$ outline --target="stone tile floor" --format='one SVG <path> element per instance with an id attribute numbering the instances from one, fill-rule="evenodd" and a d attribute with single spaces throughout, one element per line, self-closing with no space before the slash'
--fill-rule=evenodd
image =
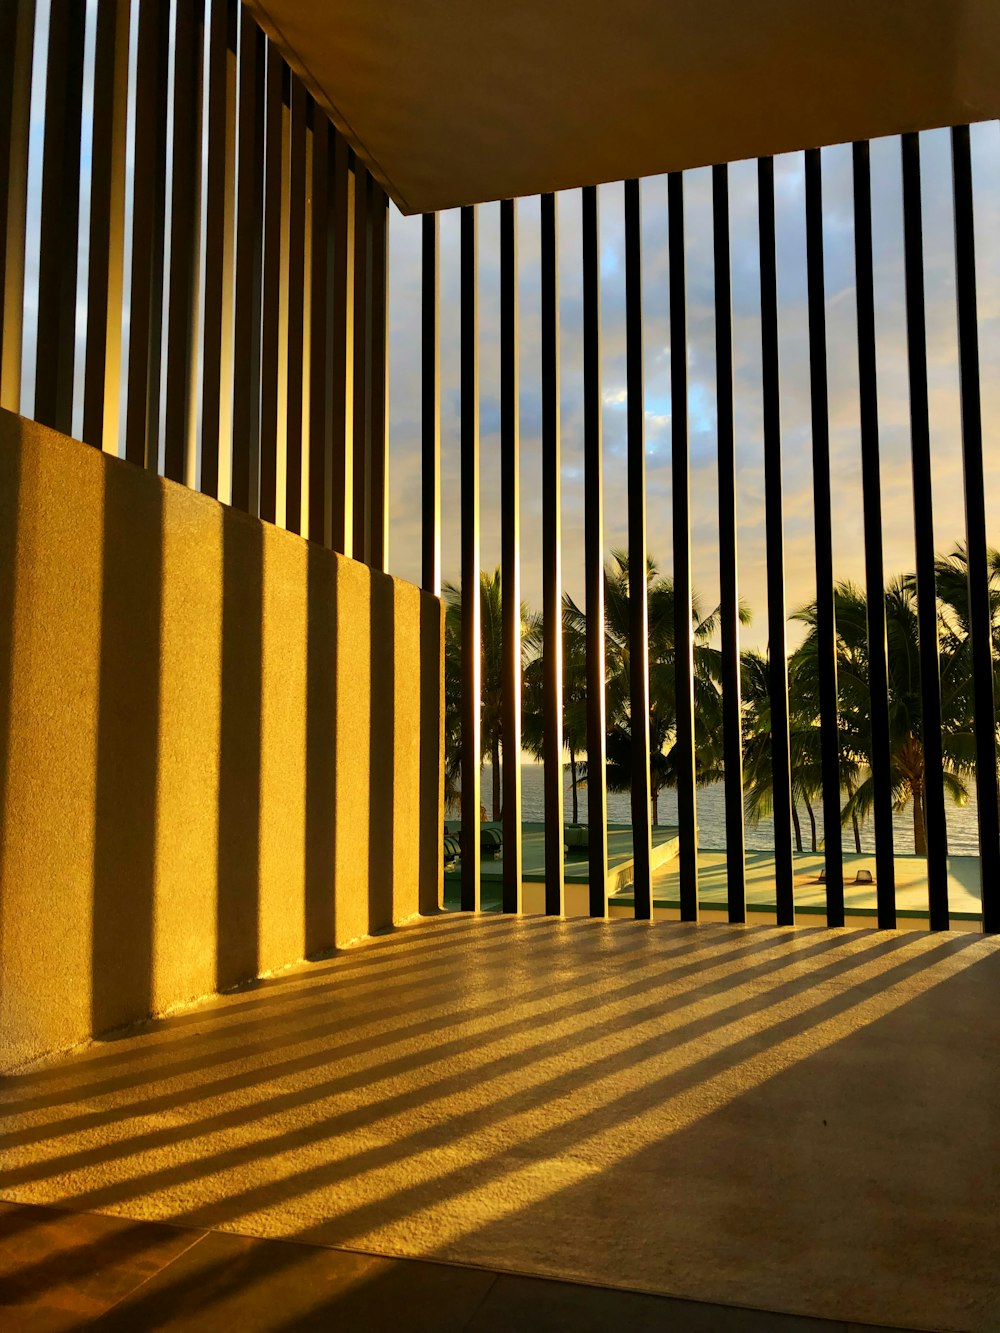
<path id="1" fill-rule="evenodd" d="M 875 1327 L 750 1310 L 434 1262 L 389 1258 L 286 1241 L 266 1240 L 32 1205 L 0 1204 L 0 1329 L 21 1333 L 61 1333 L 84 1328 L 135 1333 L 140 1330 L 184 1330 L 193 1333 L 274 1333 L 278 1330 L 336 1329 L 339 1333 L 559 1333 L 802 1333 L 876 1333 Z"/>
<path id="2" fill-rule="evenodd" d="M 326 1320 L 336 1299 L 340 1326 L 377 1327 L 380 1292 L 394 1290 L 392 1328 L 443 1327 L 444 1296 L 432 1299 L 433 1321 L 420 1324 L 422 1283 L 461 1302 L 451 1327 L 641 1327 L 647 1309 L 653 1327 L 761 1329 L 761 1316 L 730 1314 L 732 1306 L 795 1313 L 808 1321 L 764 1325 L 783 1329 L 873 1325 L 982 1333 L 1000 1330 L 1000 1079 L 1000 945 L 983 936 L 448 916 L 424 921 L 5 1078 L 0 1200 L 63 1210 L 91 1220 L 57 1223 L 50 1212 L 9 1214 L 2 1256 L 21 1303 L 0 1329 L 28 1327 L 26 1309 L 67 1306 L 78 1322 L 115 1309 L 123 1327 L 296 1327 Z M 502 1313 L 517 1299 L 534 1313 Z"/>

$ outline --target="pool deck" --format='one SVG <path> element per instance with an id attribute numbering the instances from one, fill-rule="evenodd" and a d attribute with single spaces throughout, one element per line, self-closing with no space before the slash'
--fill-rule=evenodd
<path id="1" fill-rule="evenodd" d="M 608 824 L 608 868 L 607 887 L 609 896 L 628 889 L 633 877 L 632 828 L 631 824 Z M 544 822 L 525 822 L 522 826 L 522 884 L 545 884 L 545 857 Z M 662 825 L 652 828 L 652 864 L 654 873 L 665 868 L 677 857 L 679 849 L 679 831 L 676 827 Z M 586 847 L 567 849 L 564 862 L 564 881 L 586 888 L 589 880 L 587 852 Z M 481 864 L 481 883 L 484 897 L 490 889 L 489 901 L 495 896 L 498 906 L 504 863 L 501 857 L 494 860 L 483 858 Z M 461 884 L 461 871 L 457 866 L 445 869 L 446 899 L 450 897 L 447 886 Z M 460 828 L 458 821 L 446 821 L 445 831 L 456 834 Z M 494 822 L 483 822 L 482 829 L 502 829 L 502 825 Z M 585 826 L 566 825 L 567 830 Z"/>
<path id="2" fill-rule="evenodd" d="M 949 857 L 949 906 L 953 928 L 980 929 L 979 857 L 973 856 Z M 897 917 L 902 925 L 926 926 L 928 907 L 926 860 L 913 854 L 894 857 Z M 795 914 L 816 924 L 826 916 L 825 885 L 818 880 L 824 865 L 823 852 L 793 855 Z M 750 851 L 745 856 L 747 907 L 752 919 L 763 925 L 775 911 L 774 855 L 767 851 Z M 845 909 L 848 920 L 860 926 L 876 924 L 876 883 L 857 885 L 851 883 L 860 869 L 875 873 L 875 854 L 844 853 Z M 714 915 L 726 911 L 728 884 L 725 851 L 707 849 L 699 851 L 699 900 L 702 911 Z M 676 861 L 653 875 L 654 904 L 666 914 L 679 907 L 679 875 Z M 632 894 L 618 894 L 608 901 L 614 906 L 632 908 Z"/>
<path id="3" fill-rule="evenodd" d="M 982 927 L 978 855 L 949 857 L 949 904 L 952 929 L 978 930 Z M 897 916 L 900 927 L 926 928 L 928 913 L 926 859 L 912 854 L 894 857 Z M 654 915 L 667 919 L 679 916 L 678 836 L 675 827 L 654 829 L 654 860 L 653 883 Z M 793 856 L 795 909 L 797 921 L 818 925 L 826 916 L 825 886 L 818 878 L 824 866 L 824 853 L 800 852 Z M 757 924 L 775 924 L 775 873 L 773 852 L 749 850 L 744 857 L 747 909 L 750 919 Z M 609 915 L 632 915 L 634 903 L 631 891 L 631 828 L 627 825 L 609 826 Z M 876 873 L 874 853 L 844 853 L 846 922 L 861 928 L 876 924 L 876 883 L 856 885 L 852 882 L 860 870 Z M 725 850 L 699 849 L 699 908 L 708 920 L 726 918 L 728 883 Z M 542 825 L 525 825 L 522 856 L 525 869 L 522 881 L 524 910 L 530 914 L 544 911 L 544 841 Z M 588 868 L 585 856 L 567 857 L 565 865 L 565 915 L 588 915 L 589 907 L 587 894 Z M 502 859 L 482 862 L 482 911 L 501 910 Z M 445 872 L 444 907 L 455 910 L 459 905 L 460 870 Z M 618 888 L 612 883 L 619 872 Z"/>

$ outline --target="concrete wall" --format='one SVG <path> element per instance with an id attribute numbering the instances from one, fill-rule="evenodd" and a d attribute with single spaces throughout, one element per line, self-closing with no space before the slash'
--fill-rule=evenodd
<path id="1" fill-rule="evenodd" d="M 9 413 L 0 412 L 0 1068 L 8 1068 L 386 927 L 439 903 L 442 802 L 442 629 L 440 603 L 429 595 Z"/>

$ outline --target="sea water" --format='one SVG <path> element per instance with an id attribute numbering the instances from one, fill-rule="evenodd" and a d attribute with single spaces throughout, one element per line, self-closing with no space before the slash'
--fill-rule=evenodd
<path id="1" fill-rule="evenodd" d="M 720 782 L 696 789 L 698 846 L 707 849 L 722 849 L 726 847 L 724 785 Z M 970 795 L 966 806 L 960 807 L 946 799 L 949 851 L 954 854 L 978 854 L 978 825 L 974 784 L 970 781 Z M 544 818 L 544 773 L 541 765 L 525 761 L 522 765 L 522 820 L 541 822 Z M 894 849 L 897 855 L 913 854 L 912 805 L 894 814 Z M 768 817 L 755 825 L 746 824 L 745 841 L 748 850 L 772 850 L 774 845 L 773 823 Z M 632 818 L 628 793 L 609 793 L 607 799 L 609 823 L 630 823 Z M 658 819 L 660 824 L 677 825 L 677 792 L 665 788 L 659 794 Z M 481 800 L 490 818 L 492 812 L 492 767 L 488 764 L 482 769 Z M 861 847 L 863 852 L 875 852 L 874 820 L 870 815 L 861 828 Z M 811 830 L 807 812 L 800 799 L 798 809 L 804 851 L 811 849 Z M 571 777 L 567 768 L 564 786 L 564 823 L 572 820 Z M 823 838 L 822 798 L 813 801 L 819 847 Z M 587 788 L 581 787 L 578 794 L 580 823 L 587 823 Z M 854 831 L 849 823 L 842 831 L 844 852 L 854 852 Z"/>

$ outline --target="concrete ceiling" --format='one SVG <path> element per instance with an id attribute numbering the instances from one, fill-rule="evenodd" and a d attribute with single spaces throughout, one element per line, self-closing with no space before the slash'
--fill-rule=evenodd
<path id="1" fill-rule="evenodd" d="M 833 143 L 1000 116 L 1000 0 L 615 0 L 261 0 L 250 0 L 250 8 L 403 212 L 414 213 Z"/>

